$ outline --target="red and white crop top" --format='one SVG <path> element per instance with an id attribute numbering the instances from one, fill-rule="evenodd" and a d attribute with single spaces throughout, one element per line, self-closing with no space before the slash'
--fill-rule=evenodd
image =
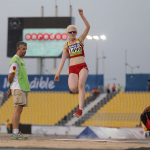
<path id="1" fill-rule="evenodd" d="M 80 39 L 76 39 L 76 43 L 72 45 L 71 45 L 68 40 L 67 45 L 67 50 L 69 55 L 69 59 L 70 58 L 81 56 L 85 56 L 84 53 L 84 45 L 78 40 Z"/>

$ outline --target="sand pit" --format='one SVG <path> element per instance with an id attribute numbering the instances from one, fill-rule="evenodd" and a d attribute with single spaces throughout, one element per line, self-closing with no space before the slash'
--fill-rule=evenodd
<path id="1" fill-rule="evenodd" d="M 135 143 L 116 141 L 109 141 L 101 140 L 96 141 L 76 140 L 66 140 L 68 139 L 61 140 L 57 139 L 57 140 L 50 139 L 50 140 L 37 139 L 29 140 L 16 140 L 4 139 L 0 139 L 0 147 L 4 147 L 25 148 L 49 148 L 66 149 L 104 149 L 102 150 L 107 149 L 113 150 L 111 149 L 117 150 L 133 148 L 149 147 L 150 149 L 150 143 Z"/>

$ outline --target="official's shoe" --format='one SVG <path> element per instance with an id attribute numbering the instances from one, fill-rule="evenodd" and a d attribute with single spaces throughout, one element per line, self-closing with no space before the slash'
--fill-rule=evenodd
<path id="1" fill-rule="evenodd" d="M 79 118 L 81 115 L 82 117 L 82 110 L 80 109 L 79 108 L 77 112 L 73 114 L 73 116 Z"/>
<path id="2" fill-rule="evenodd" d="M 24 136 L 23 135 L 21 132 L 17 134 L 12 133 L 14 134 L 11 135 L 11 139 L 14 140 L 27 140 L 28 138 Z"/>

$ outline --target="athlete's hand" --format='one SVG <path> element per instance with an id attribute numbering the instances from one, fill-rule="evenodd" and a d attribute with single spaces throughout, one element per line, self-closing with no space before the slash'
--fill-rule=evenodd
<path id="1" fill-rule="evenodd" d="M 55 75 L 54 80 L 55 81 L 59 81 L 59 75 Z"/>
<path id="2" fill-rule="evenodd" d="M 83 9 L 78 9 L 79 14 L 82 15 L 83 15 Z"/>
<path id="3" fill-rule="evenodd" d="M 10 88 L 7 92 L 7 96 L 10 96 L 11 94 L 11 90 Z"/>

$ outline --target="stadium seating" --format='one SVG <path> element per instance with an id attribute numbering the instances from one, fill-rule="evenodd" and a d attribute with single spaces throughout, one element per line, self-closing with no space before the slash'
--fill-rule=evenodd
<path id="1" fill-rule="evenodd" d="M 20 122 L 24 124 L 44 125 L 54 125 L 72 110 L 79 104 L 78 96 L 80 95 L 76 94 L 71 94 L 68 92 L 30 92 L 29 95 L 29 107 L 27 108 L 24 107 L 23 113 L 22 113 Z M 0 124 L 4 124 L 8 118 L 9 120 L 10 118 L 10 122 L 12 117 L 14 109 L 13 101 L 13 97 L 11 96 L 0 108 Z M 85 94 L 85 98 L 89 96 L 90 95 L 90 91 Z"/>
<path id="2" fill-rule="evenodd" d="M 150 94 L 147 92 L 124 92 L 126 93 L 119 92 L 119 94 L 118 94 L 109 101 L 102 107 L 91 117 L 82 124 L 82 126 L 94 126 L 113 127 L 135 127 L 139 125 L 140 125 L 140 115 L 146 107 L 150 105 Z"/>

